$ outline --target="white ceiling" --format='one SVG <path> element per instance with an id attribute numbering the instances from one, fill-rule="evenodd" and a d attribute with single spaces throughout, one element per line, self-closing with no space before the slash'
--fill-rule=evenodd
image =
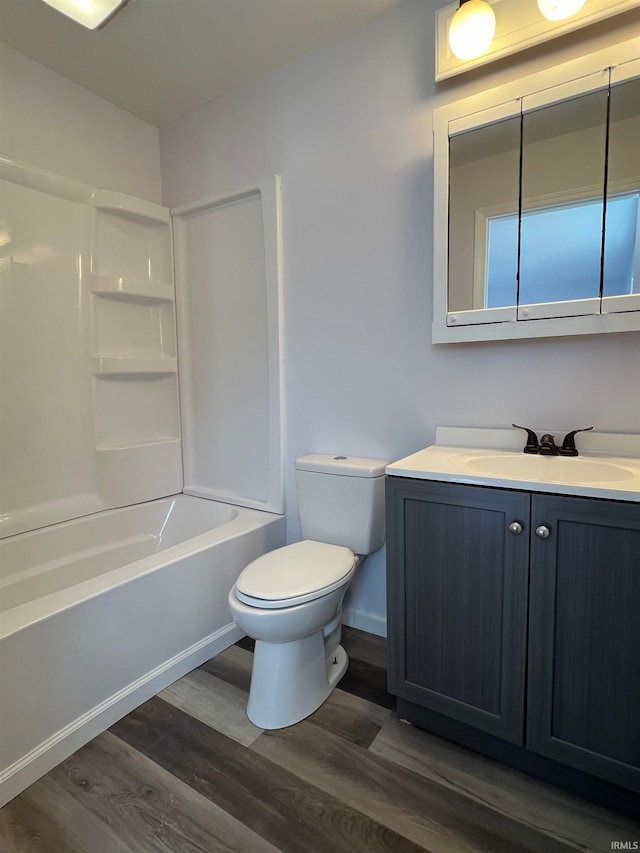
<path id="1" fill-rule="evenodd" d="M 336 37 L 359 26 L 403 0 L 132 0 L 100 31 L 89 31 L 53 10 L 41 0 L 0 0 L 0 40 L 27 56 L 150 123 L 160 126 Z"/>

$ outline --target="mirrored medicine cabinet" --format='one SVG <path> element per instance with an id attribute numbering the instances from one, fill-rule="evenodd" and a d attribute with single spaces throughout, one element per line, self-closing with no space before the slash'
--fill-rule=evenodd
<path id="1" fill-rule="evenodd" d="M 626 43 L 434 111 L 434 343 L 556 336 L 640 329 L 640 62 L 635 44 Z"/>

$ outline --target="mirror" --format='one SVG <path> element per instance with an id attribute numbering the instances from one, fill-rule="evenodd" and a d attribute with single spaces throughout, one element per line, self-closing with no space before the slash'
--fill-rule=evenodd
<path id="1" fill-rule="evenodd" d="M 448 255 L 448 311 L 456 312 L 516 305 L 517 246 L 521 119 L 520 115 L 452 136 L 449 141 L 449 245 L 457 248 Z"/>
<path id="2" fill-rule="evenodd" d="M 605 242 L 603 280 L 604 308 L 609 311 L 626 310 L 640 299 L 640 117 L 640 78 L 611 86 L 607 186 L 605 224 Z M 635 299 L 615 299 L 610 297 L 630 297 L 635 295 Z"/>
<path id="3" fill-rule="evenodd" d="M 640 328 L 640 153 L 640 61 L 604 62 L 603 51 L 579 63 L 584 73 L 586 61 L 599 70 L 562 79 L 563 73 L 538 75 L 435 111 L 434 310 L 434 342 L 592 333 L 598 331 L 621 331 Z M 627 57 L 633 50 L 624 42 Z"/>
<path id="4" fill-rule="evenodd" d="M 520 222 L 520 266 L 519 303 L 530 307 L 518 312 L 518 319 L 561 316 L 599 312 L 603 217 L 604 213 L 607 107 L 608 93 L 605 89 L 526 112 L 526 98 L 523 104 L 522 139 L 522 206 Z"/>

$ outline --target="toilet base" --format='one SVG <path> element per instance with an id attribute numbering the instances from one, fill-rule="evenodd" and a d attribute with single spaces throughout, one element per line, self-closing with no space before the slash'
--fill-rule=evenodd
<path id="1" fill-rule="evenodd" d="M 248 718 L 258 727 L 264 729 L 278 729 L 292 725 L 309 716 L 326 700 L 346 671 L 348 664 L 348 655 L 340 644 L 328 654 L 322 629 L 303 639 L 285 643 L 275 643 L 256 640 L 250 692 L 247 710 Z"/>

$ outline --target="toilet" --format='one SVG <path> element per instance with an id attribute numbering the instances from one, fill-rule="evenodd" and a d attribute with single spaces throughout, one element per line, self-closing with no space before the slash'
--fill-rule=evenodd
<path id="1" fill-rule="evenodd" d="M 277 729 L 292 725 L 313 713 L 329 696 L 347 669 L 348 657 L 341 644 L 342 602 L 354 574 L 366 555 L 379 549 L 384 541 L 384 472 L 387 461 L 369 458 L 312 454 L 296 459 L 296 482 L 303 540 L 262 555 L 243 569 L 229 595 L 229 603 L 234 622 L 256 643 L 247 713 L 253 724 L 264 729 Z"/>

